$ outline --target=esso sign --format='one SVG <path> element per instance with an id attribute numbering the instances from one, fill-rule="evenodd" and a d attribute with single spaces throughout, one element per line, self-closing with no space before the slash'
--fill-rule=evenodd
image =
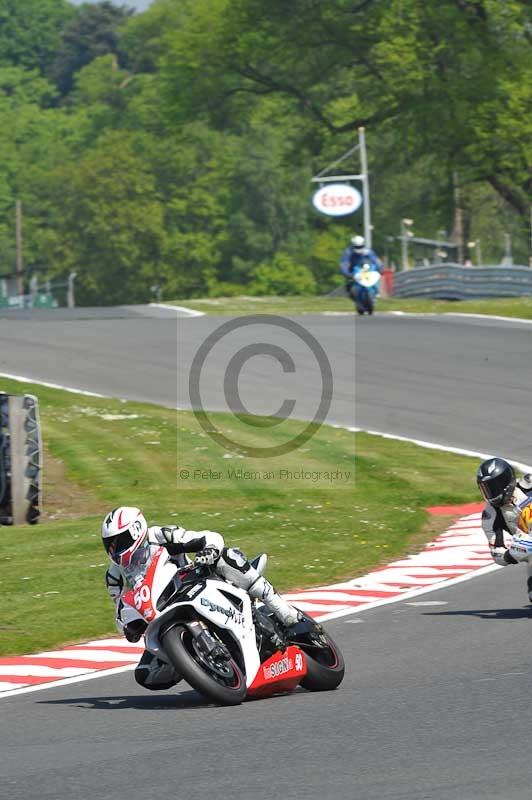
<path id="1" fill-rule="evenodd" d="M 323 187 L 316 192 L 313 197 L 313 204 L 318 211 L 325 214 L 333 216 L 340 216 L 350 214 L 356 211 L 362 205 L 362 197 L 359 191 L 347 184 L 330 184 Z"/>

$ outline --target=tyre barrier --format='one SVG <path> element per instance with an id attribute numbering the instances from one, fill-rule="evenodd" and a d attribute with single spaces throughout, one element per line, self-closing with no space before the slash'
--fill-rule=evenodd
<path id="1" fill-rule="evenodd" d="M 38 522 L 42 509 L 42 441 L 38 401 L 36 397 L 28 394 L 20 396 L 0 392 L 0 525 L 34 524 Z"/>

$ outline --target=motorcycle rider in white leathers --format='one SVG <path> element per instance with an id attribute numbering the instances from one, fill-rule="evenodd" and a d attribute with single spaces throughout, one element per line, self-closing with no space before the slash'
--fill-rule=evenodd
<path id="1" fill-rule="evenodd" d="M 174 560 L 182 559 L 183 565 L 190 563 L 185 554 L 195 553 L 194 563 L 198 565 L 212 565 L 218 574 L 237 587 L 247 590 L 250 596 L 262 601 L 286 628 L 298 623 L 298 612 L 279 595 L 272 586 L 247 560 L 244 554 L 236 548 L 226 548 L 221 534 L 210 530 L 192 531 L 175 525 L 148 527 L 146 520 L 137 507 L 118 507 L 105 516 L 102 526 L 102 538 L 104 546 L 112 562 L 105 576 L 108 593 L 116 604 L 116 620 L 118 629 L 130 641 L 138 641 L 143 632 L 137 626 L 122 622 L 121 615 L 123 605 L 121 601 L 122 592 L 132 587 L 128 579 L 128 567 L 134 555 L 137 562 L 140 554 L 147 564 L 152 546 L 165 546 Z M 145 651 L 135 671 L 135 678 L 140 685 L 151 690 L 168 689 L 178 681 L 172 667 Z"/>
<path id="2" fill-rule="evenodd" d="M 492 458 L 482 462 L 477 471 L 477 483 L 486 503 L 482 513 L 482 526 L 488 540 L 491 554 L 495 563 L 504 566 L 518 563 L 510 551 L 514 536 L 521 535 L 523 531 L 518 524 L 523 508 L 532 502 L 532 474 L 527 474 L 517 480 L 513 467 L 502 458 Z M 532 603 L 532 564 L 527 560 L 527 586 L 529 599 Z"/>

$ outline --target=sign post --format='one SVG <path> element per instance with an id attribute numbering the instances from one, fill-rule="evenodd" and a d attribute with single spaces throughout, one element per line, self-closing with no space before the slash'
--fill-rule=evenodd
<path id="1" fill-rule="evenodd" d="M 338 216 L 353 213 L 363 204 L 364 224 L 364 235 L 366 247 L 371 248 L 372 244 L 372 232 L 370 203 L 369 180 L 365 139 L 365 129 L 362 127 L 358 129 L 359 143 L 340 158 L 311 179 L 313 183 L 319 183 L 322 187 L 313 195 L 313 204 L 320 212 L 333 216 Z M 357 174 L 341 175 L 327 175 L 329 171 L 357 151 L 360 150 L 360 156 L 361 172 Z M 362 182 L 362 195 L 354 188 L 343 182 L 356 180 Z M 323 184 L 333 184 L 330 186 L 323 186 Z"/>

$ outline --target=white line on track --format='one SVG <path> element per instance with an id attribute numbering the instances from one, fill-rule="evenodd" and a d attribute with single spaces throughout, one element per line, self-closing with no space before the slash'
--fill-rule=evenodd
<path id="1" fill-rule="evenodd" d="M 27 383 L 44 386 L 50 388 L 58 389 L 72 393 L 101 398 L 110 398 L 111 396 L 71 387 L 28 377 L 3 372 L 0 373 L 0 377 L 17 381 L 24 383 Z"/>
<path id="2" fill-rule="evenodd" d="M 349 615 L 362 613 L 370 609 L 399 602 L 423 595 L 427 593 L 447 588 L 474 578 L 503 568 L 496 564 L 492 564 L 485 567 L 474 570 L 468 574 L 451 579 L 444 582 L 440 581 L 437 585 L 415 589 L 400 595 L 375 601 L 356 609 L 351 608 L 334 612 L 328 614 L 320 615 L 319 620 L 324 621 L 330 620 Z"/>
<path id="3" fill-rule="evenodd" d="M 488 321 L 492 319 L 499 321 L 513 323 L 532 324 L 532 320 L 528 319 L 513 317 L 509 317 L 494 315 L 459 312 L 407 312 L 396 310 L 397 311 L 379 312 L 383 315 L 391 315 L 399 317 L 412 317 L 427 318 L 450 317 L 480 319 Z"/>
<path id="4" fill-rule="evenodd" d="M 150 303 L 149 305 L 152 307 L 165 309 L 174 311 L 175 312 L 181 312 L 191 317 L 200 317 L 205 315 L 205 312 L 201 312 L 196 310 L 189 309 L 185 307 L 181 306 L 167 304 L 161 303 Z"/>
<path id="5" fill-rule="evenodd" d="M 349 427 L 336 423 L 330 423 L 332 427 L 341 428 L 353 432 L 359 432 L 388 439 L 412 443 L 425 448 L 430 449 L 483 459 L 493 458 L 493 454 L 470 450 L 449 445 L 441 444 L 404 436 L 368 429 Z M 519 469 L 525 471 L 532 471 L 532 466 L 507 458 L 510 462 Z"/>
<path id="6" fill-rule="evenodd" d="M 502 568 L 496 564 L 492 564 L 474 571 L 466 575 L 442 582 L 435 586 L 426 586 L 386 599 L 378 600 L 367 604 L 357 609 L 351 607 L 315 617 L 320 621 L 326 621 L 348 616 L 358 615 L 368 610 L 385 605 L 407 601 L 431 592 L 448 588 L 457 584 Z M 23 688 L 16 688 L 0 693 L 0 699 L 67 685 L 105 677 L 133 670 L 136 665 L 132 664 L 124 666 L 93 672 L 89 674 L 66 678 L 51 682 Z M 351 622 L 355 623 L 361 621 L 357 616 Z"/>
<path id="7" fill-rule="evenodd" d="M 501 568 L 494 563 L 461 576 L 456 577 L 434 586 L 424 586 L 394 597 L 381 599 L 365 605 L 358 609 L 348 608 L 321 615 L 318 619 L 325 621 L 360 614 L 370 609 L 411 599 L 431 592 L 450 587 Z M 456 447 L 374 430 L 367 430 L 331 422 L 331 426 L 354 432 L 362 432 L 387 439 L 407 442 L 431 449 L 484 459 L 488 458 L 492 455 Z M 1 698 L 13 696 L 95 679 L 133 670 L 136 666 L 133 664 L 63 679 L 49 683 L 15 689 L 1 693 Z M 0 377 L 62 390 L 83 395 L 104 398 L 110 396 L 8 373 L 0 373 Z M 203 312 L 194 311 L 180 307 L 154 303 L 149 305 L 186 312 L 191 316 L 204 316 Z M 524 320 L 515 318 L 491 317 L 503 321 L 532 324 L 532 320 Z M 526 471 L 532 470 L 531 466 L 515 461 L 511 461 L 517 468 Z M 449 314 L 449 316 L 470 316 L 490 319 L 488 315 Z M 387 312 L 399 316 L 425 316 L 401 312 Z M 360 621 L 356 617 L 352 622 Z"/>
<path id="8" fill-rule="evenodd" d="M 136 663 L 131 665 L 123 666 L 102 671 L 98 671 L 88 675 L 82 675 L 75 677 L 62 679 L 57 681 L 50 682 L 24 688 L 14 689 L 0 694 L 0 700 L 4 698 L 28 693 L 67 685 L 105 677 L 132 670 L 136 667 Z"/>

